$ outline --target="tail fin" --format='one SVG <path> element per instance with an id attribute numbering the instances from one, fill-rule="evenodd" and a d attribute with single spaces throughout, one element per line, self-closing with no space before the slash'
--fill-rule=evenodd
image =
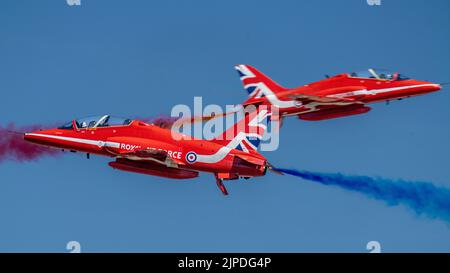
<path id="1" fill-rule="evenodd" d="M 260 106 L 245 114 L 243 118 L 213 140 L 211 141 L 233 149 L 237 149 L 246 152 L 256 151 L 265 132 L 270 121 L 270 114 L 271 116 L 270 106 L 263 105 L 265 106 Z M 248 111 L 247 107 L 246 111 Z"/>
<path id="2" fill-rule="evenodd" d="M 270 95 L 287 90 L 287 89 L 281 86 L 277 83 L 259 71 L 255 68 L 249 65 L 245 65 L 241 64 L 234 67 L 238 72 L 245 89 L 248 93 L 249 97 L 248 101 L 243 104 L 247 104 L 252 100 L 258 99 L 262 97 Z"/>

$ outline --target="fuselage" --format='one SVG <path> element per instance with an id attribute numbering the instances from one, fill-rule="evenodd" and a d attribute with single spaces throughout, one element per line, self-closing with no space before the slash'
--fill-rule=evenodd
<path id="1" fill-rule="evenodd" d="M 299 94 L 324 97 L 326 96 L 345 99 L 351 101 L 357 101 L 366 104 L 402 99 L 425 94 L 437 91 L 441 89 L 440 85 L 434 83 L 412 79 L 401 79 L 396 78 L 388 79 L 353 77 L 348 74 L 341 74 L 336 76 L 302 86 L 290 89 L 266 96 L 267 103 L 276 105 L 280 105 L 279 110 L 283 116 L 299 115 L 326 109 L 337 108 L 334 103 L 327 104 L 313 103 L 306 104 L 298 103 L 293 97 Z M 357 107 L 359 108 L 355 111 L 365 112 L 364 109 L 368 110 L 371 108 Z M 345 110 L 345 106 L 341 109 Z"/>
<path id="2" fill-rule="evenodd" d="M 239 150 L 230 148 L 207 140 L 196 139 L 137 120 L 135 120 L 126 125 L 91 128 L 79 128 L 74 120 L 72 127 L 43 130 L 25 134 L 25 140 L 47 146 L 63 149 L 117 158 L 120 165 L 129 162 L 138 167 L 148 163 L 150 168 L 154 166 L 159 166 L 170 168 L 215 173 L 224 173 L 237 177 L 241 176 L 246 177 L 260 176 L 265 174 L 265 164 L 252 164 L 240 158 L 250 156 L 261 162 L 265 162 L 265 158 L 258 154 L 250 155 Z M 140 154 L 141 150 L 148 151 L 163 151 L 171 159 L 169 164 L 166 159 L 159 161 L 157 156 L 149 156 Z"/>
<path id="3" fill-rule="evenodd" d="M 425 94 L 437 91 L 442 87 L 438 84 L 409 78 L 399 73 L 395 73 L 385 70 L 369 69 L 365 71 L 341 74 L 295 88 L 286 88 L 280 85 L 250 65 L 237 65 L 235 68 L 238 72 L 244 87 L 248 94 L 248 98 L 242 105 L 274 105 L 278 110 L 278 115 L 283 117 L 296 115 L 301 119 L 315 121 L 342 117 L 366 113 L 372 109 L 367 104 L 385 101 L 397 100 Z"/>

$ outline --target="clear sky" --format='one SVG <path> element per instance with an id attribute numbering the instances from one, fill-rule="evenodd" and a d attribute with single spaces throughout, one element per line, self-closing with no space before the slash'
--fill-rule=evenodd
<path id="1" fill-rule="evenodd" d="M 234 104 L 247 98 L 233 65 L 243 63 L 252 64 L 286 87 L 292 87 L 322 79 L 324 74 L 335 74 L 374 67 L 397 70 L 410 77 L 437 82 L 450 82 L 450 2 L 446 0 L 382 0 L 381 7 L 368 6 L 365 0 L 241 1 L 169 1 L 81 0 L 82 6 L 71 7 L 63 0 L 30 1 L 8 0 L 0 3 L 0 58 L 1 126 L 13 122 L 19 125 L 63 123 L 76 117 L 105 113 L 123 116 L 155 116 L 169 113 L 173 105 L 181 103 L 192 105 L 194 96 L 203 96 L 203 103 Z M 272 174 L 251 180 L 226 183 L 231 195 L 225 198 L 219 192 L 211 175 L 205 174 L 192 181 L 177 181 L 113 170 L 106 163 L 111 159 L 94 157 L 88 160 L 80 154 L 65 154 L 59 157 L 24 163 L 10 161 L 0 162 L 0 251 L 41 251 L 64 252 L 68 240 L 80 241 L 83 251 L 194 252 L 225 251 L 250 252 L 366 252 L 366 242 L 377 240 L 385 252 L 450 251 L 450 224 L 420 217 L 404 206 L 391 207 L 360 194 L 291 177 Z M 284 122 L 279 150 L 265 154 L 274 165 L 318 171 L 429 181 L 450 188 L 450 97 L 448 88 L 440 92 L 386 105 L 377 103 L 369 114 L 321 122 L 307 122 L 291 118 Z"/>

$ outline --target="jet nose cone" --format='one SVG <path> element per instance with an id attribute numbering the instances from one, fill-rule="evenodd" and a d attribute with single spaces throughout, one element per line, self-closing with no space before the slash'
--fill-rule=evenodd
<path id="1" fill-rule="evenodd" d="M 48 136 L 52 135 L 52 133 L 50 131 L 46 130 L 37 130 L 39 131 L 27 132 L 29 133 L 24 133 L 23 138 L 26 141 L 41 144 L 48 142 Z"/>
<path id="2" fill-rule="evenodd" d="M 429 87 L 430 92 L 433 92 L 441 90 L 442 88 L 440 84 L 436 84 L 432 83 L 430 86 L 430 89 Z"/>
<path id="3" fill-rule="evenodd" d="M 418 82 L 420 92 L 423 93 L 428 93 L 435 92 L 441 90 L 441 85 L 436 83 L 423 81 L 424 82 Z"/>
<path id="4" fill-rule="evenodd" d="M 33 142 L 38 138 L 34 135 L 36 134 L 32 132 L 28 133 L 24 133 L 23 135 L 23 139 L 27 141 Z"/>

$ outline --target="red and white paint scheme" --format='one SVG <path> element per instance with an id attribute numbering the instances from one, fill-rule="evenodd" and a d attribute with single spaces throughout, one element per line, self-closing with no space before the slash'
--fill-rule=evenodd
<path id="1" fill-rule="evenodd" d="M 441 86 L 439 84 L 411 79 L 399 73 L 392 73 L 387 71 L 370 69 L 366 71 L 357 73 L 341 74 L 316 82 L 290 89 L 281 86 L 250 65 L 236 65 L 236 69 L 245 88 L 249 94 L 249 98 L 242 105 L 255 105 L 270 104 L 278 108 L 280 116 L 296 116 L 303 120 L 316 121 L 336 118 L 366 113 L 372 109 L 365 104 L 385 101 L 396 100 L 421 95 L 440 90 Z"/>
<path id="2" fill-rule="evenodd" d="M 265 158 L 256 151 L 260 141 L 266 129 L 268 118 L 271 114 L 267 107 L 263 107 L 247 114 L 243 118 L 215 139 L 209 140 L 196 139 L 138 120 L 124 119 L 107 115 L 74 120 L 60 127 L 47 130 L 42 130 L 24 134 L 24 139 L 37 144 L 86 153 L 106 156 L 116 158 L 108 164 L 114 168 L 120 170 L 177 179 L 188 179 L 197 177 L 201 171 L 214 174 L 218 186 L 224 195 L 228 195 L 227 191 L 223 184 L 223 180 L 231 180 L 241 178 L 248 178 L 265 175 L 266 171 L 270 166 Z"/>

